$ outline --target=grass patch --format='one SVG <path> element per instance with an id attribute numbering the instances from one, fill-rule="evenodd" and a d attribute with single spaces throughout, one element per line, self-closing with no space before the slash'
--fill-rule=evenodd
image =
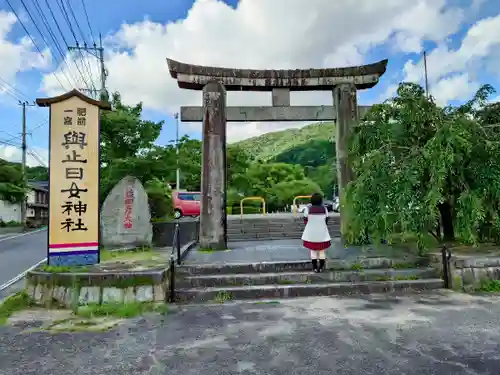
<path id="1" fill-rule="evenodd" d="M 50 266 L 46 264 L 41 267 L 41 271 L 51 273 L 70 273 L 87 272 L 90 270 L 90 266 Z"/>
<path id="2" fill-rule="evenodd" d="M 30 307 L 34 306 L 34 302 L 24 290 L 11 296 L 5 299 L 0 306 L 0 324 L 5 324 L 10 316 L 16 312 L 21 311 Z"/>
<path id="3" fill-rule="evenodd" d="M 481 254 L 493 256 L 500 256 L 500 245 L 492 243 L 479 243 L 475 245 L 467 244 L 455 243 L 450 246 L 453 254 L 466 255 L 470 255 Z"/>
<path id="4" fill-rule="evenodd" d="M 152 303 L 142 303 L 134 302 L 126 304 L 118 303 L 108 303 L 99 305 L 97 304 L 91 304 L 77 308 L 76 315 L 88 319 L 92 318 L 105 317 L 130 318 L 142 315 L 149 312 L 157 312 L 165 315 L 168 311 L 167 305 L 163 304 L 160 305 Z"/>
<path id="5" fill-rule="evenodd" d="M 401 280 L 399 281 L 408 280 L 419 280 L 420 278 L 418 276 L 414 275 L 409 275 L 407 276 L 397 276 L 396 275 L 395 280 Z"/>
<path id="6" fill-rule="evenodd" d="M 391 277 L 387 276 L 380 276 L 375 279 L 377 281 L 391 281 L 392 279 Z"/>
<path id="7" fill-rule="evenodd" d="M 288 285 L 295 284 L 296 282 L 292 280 L 283 279 L 279 279 L 278 282 L 280 284 L 284 285 Z"/>
<path id="8" fill-rule="evenodd" d="M 409 262 L 403 262 L 399 263 L 393 263 L 392 266 L 393 269 L 411 269 L 416 267 L 415 263 Z"/>
<path id="9" fill-rule="evenodd" d="M 232 296 L 229 292 L 223 291 L 219 292 L 218 292 L 214 299 L 214 302 L 217 303 L 222 304 L 228 301 L 232 300 Z"/>
<path id="10" fill-rule="evenodd" d="M 359 263 L 353 263 L 350 267 L 351 271 L 352 270 L 360 271 L 364 269 L 363 265 Z"/>
<path id="11" fill-rule="evenodd" d="M 495 293 L 499 293 L 500 291 L 500 280 L 488 280 L 482 282 L 478 290 L 479 291 L 484 292 Z"/>
<path id="12" fill-rule="evenodd" d="M 118 260 L 149 260 L 153 259 L 156 254 L 151 247 L 139 247 L 139 248 L 124 250 L 116 250 L 112 251 L 105 249 L 101 249 L 100 254 L 100 262 L 106 262 Z"/>
<path id="13" fill-rule="evenodd" d="M 200 248 L 196 250 L 199 252 L 204 253 L 224 252 L 232 251 L 229 249 L 218 249 L 204 248 Z"/>

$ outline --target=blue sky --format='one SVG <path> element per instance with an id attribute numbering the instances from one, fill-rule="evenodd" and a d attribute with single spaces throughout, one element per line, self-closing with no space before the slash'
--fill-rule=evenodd
<path id="1" fill-rule="evenodd" d="M 361 92 L 359 102 L 364 105 L 377 102 L 392 94 L 397 83 L 403 80 L 421 82 L 422 67 L 421 58 L 423 49 L 428 50 L 431 91 L 443 103 L 458 103 L 469 97 L 481 83 L 489 83 L 500 89 L 500 5 L 496 0 L 401 0 L 402 6 L 389 1 L 377 0 L 377 10 L 369 0 L 360 0 L 355 4 L 343 1 L 261 0 L 223 1 L 228 7 L 215 0 L 145 0 L 141 1 L 121 0 L 84 0 L 95 38 L 100 31 L 105 41 L 106 65 L 109 71 L 108 88 L 120 90 L 126 102 L 144 101 L 144 117 L 153 120 L 165 120 L 165 126 L 157 143 L 164 144 L 175 137 L 175 121 L 171 115 L 181 106 L 200 102 L 200 94 L 178 90 L 166 71 L 166 56 L 190 63 L 266 68 L 323 67 L 362 64 L 389 58 L 389 69 L 375 89 Z M 0 95 L 0 141 L 4 142 L 4 156 L 18 157 L 11 145 L 20 145 L 21 108 L 17 103 L 18 99 L 29 100 L 54 94 L 54 82 L 42 81 L 42 77 L 57 68 L 57 62 L 42 68 L 26 69 L 27 61 L 11 61 L 7 72 L 0 72 L 0 77 L 19 90 Z M 45 160 L 48 137 L 48 108 L 29 107 L 27 112 L 28 146 Z M 31 21 L 20 0 L 9 0 L 42 51 L 46 46 L 35 25 L 41 29 L 53 54 L 57 56 L 55 46 L 50 41 L 32 0 L 23 0 L 34 17 L 35 24 Z M 230 124 L 230 134 L 233 140 L 302 124 Z M 88 42 L 90 33 L 81 0 L 69 0 Z M 74 46 L 74 39 L 57 6 L 58 0 L 47 0 L 53 9 L 66 39 Z M 16 46 L 27 33 L 16 21 L 4 39 Z M 311 104 L 329 104 L 329 93 L 301 95 L 296 101 Z M 180 131 L 199 139 L 199 128 L 192 124 L 183 124 Z M 253 98 L 236 94 L 233 103 L 254 105 Z M 35 52 L 23 58 L 28 60 L 38 58 L 35 47 L 28 48 Z M 12 11 L 6 2 L 2 2 L 1 9 L 7 12 Z M 254 103 L 269 104 L 260 96 Z M 283 6 L 293 2 L 297 8 Z"/>

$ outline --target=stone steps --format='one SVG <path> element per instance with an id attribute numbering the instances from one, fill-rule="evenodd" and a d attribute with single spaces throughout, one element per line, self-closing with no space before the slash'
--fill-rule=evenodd
<path id="1" fill-rule="evenodd" d="M 301 218 L 274 219 L 270 218 L 261 218 L 257 219 L 239 221 L 235 220 L 228 222 L 228 241 L 242 241 L 261 240 L 265 239 L 269 240 L 288 239 L 300 239 L 304 228 L 304 224 Z M 328 227 L 331 237 L 340 237 L 340 218 L 336 216 L 329 219 Z"/>
<path id="2" fill-rule="evenodd" d="M 378 281 L 348 283 L 344 282 L 305 284 L 277 285 L 262 285 L 232 286 L 201 288 L 179 289 L 176 294 L 179 302 L 222 302 L 230 300 L 236 300 L 286 298 L 320 296 L 364 294 L 404 291 L 411 292 L 438 289 L 443 287 L 443 281 L 440 279 L 424 279 L 418 280 Z"/>
<path id="3" fill-rule="evenodd" d="M 186 264 L 177 268 L 176 295 L 179 302 L 202 302 L 250 299 L 268 299 L 279 298 L 373 293 L 403 291 L 417 291 L 442 288 L 443 284 L 437 271 L 424 265 L 424 259 L 413 259 L 410 265 L 407 260 L 397 260 L 381 258 L 362 258 L 349 260 L 327 259 L 327 269 L 322 273 L 312 273 L 310 260 L 282 262 L 205 264 Z"/>
<path id="4" fill-rule="evenodd" d="M 328 270 L 322 273 L 314 273 L 310 271 L 279 272 L 237 274 L 226 274 L 186 276 L 178 285 L 178 287 L 185 288 L 215 287 L 226 286 L 264 285 L 269 284 L 285 285 L 292 284 L 312 284 L 324 282 L 355 282 L 378 281 L 403 280 L 430 278 L 438 277 L 435 269 L 431 268 L 422 268 L 420 269 L 370 269 L 359 271 L 332 271 Z"/>
<path id="5" fill-rule="evenodd" d="M 257 274 L 264 273 L 291 272 L 310 271 L 311 267 L 311 260 L 281 261 L 246 263 L 216 263 L 194 264 L 185 263 L 176 269 L 178 273 L 186 276 L 203 275 L 238 274 L 247 274 L 252 273 Z M 428 266 L 428 258 L 415 258 L 410 261 L 406 259 L 394 259 L 383 257 L 374 257 L 372 258 L 358 258 L 349 260 L 333 259 L 328 259 L 326 263 L 328 270 L 333 271 L 341 271 L 375 269 L 399 269 L 424 268 Z"/>
<path id="6" fill-rule="evenodd" d="M 270 233 L 249 234 L 245 233 L 239 234 L 228 234 L 228 241 L 232 242 L 243 241 L 248 241 L 271 240 L 294 239 L 301 239 L 302 232 L 294 232 L 290 233 L 286 232 L 280 233 Z M 341 237 L 340 231 L 336 232 L 330 232 L 330 237 L 335 238 Z"/>

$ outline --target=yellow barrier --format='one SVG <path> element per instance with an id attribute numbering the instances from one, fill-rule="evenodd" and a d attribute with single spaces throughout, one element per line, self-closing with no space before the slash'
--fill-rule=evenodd
<path id="1" fill-rule="evenodd" d="M 242 221 L 243 215 L 243 202 L 247 200 L 259 200 L 262 202 L 263 214 L 264 215 L 266 215 L 266 206 L 265 199 L 261 197 L 244 197 L 240 202 L 240 216 Z"/>
<path id="2" fill-rule="evenodd" d="M 310 199 L 311 198 L 310 194 L 309 196 L 296 196 L 293 200 L 292 211 L 293 209 L 293 216 L 296 216 L 297 212 L 296 201 L 298 198 Z"/>

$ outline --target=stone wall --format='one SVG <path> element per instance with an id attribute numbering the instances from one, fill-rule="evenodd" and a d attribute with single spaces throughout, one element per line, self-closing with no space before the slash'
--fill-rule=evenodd
<path id="1" fill-rule="evenodd" d="M 468 292 L 476 290 L 481 287 L 482 283 L 494 280 L 500 280 L 500 257 L 496 256 L 477 255 L 473 256 L 453 255 L 453 252 L 450 261 L 450 276 L 451 286 L 453 289 Z M 442 273 L 442 265 L 441 254 L 432 254 L 432 261 L 435 267 Z"/>
<path id="2" fill-rule="evenodd" d="M 166 302 L 169 296 L 170 274 L 168 269 L 131 272 L 119 272 L 111 274 L 95 273 L 53 273 L 38 271 L 33 271 L 27 274 L 27 292 L 38 305 L 47 306 L 53 305 L 71 308 L 79 305 L 94 304 L 100 304 L 108 302 L 124 303 L 139 302 Z"/>
<path id="3" fill-rule="evenodd" d="M 173 242 L 174 230 L 176 222 L 174 221 L 170 221 L 168 222 L 157 222 L 153 223 L 153 245 L 157 247 L 168 247 L 172 246 Z M 199 233 L 199 221 L 182 221 L 179 222 L 180 230 L 180 238 L 181 246 L 185 245 L 192 241 L 197 241 Z"/>

